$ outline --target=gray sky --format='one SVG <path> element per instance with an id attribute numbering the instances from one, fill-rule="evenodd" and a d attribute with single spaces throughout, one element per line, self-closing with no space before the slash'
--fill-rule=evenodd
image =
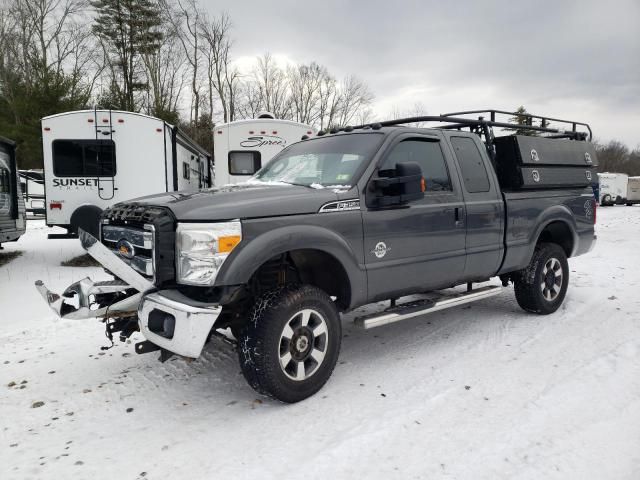
<path id="1" fill-rule="evenodd" d="M 514 109 L 523 103 L 529 112 L 591 123 L 596 139 L 619 138 L 633 148 L 640 143 L 640 0 L 525 1 L 351 1 L 325 0 L 318 2 L 279 0 L 267 1 L 218 0 L 207 8 L 212 13 L 226 10 L 233 20 L 234 56 L 243 61 L 267 51 L 278 57 L 296 62 L 316 61 L 324 65 L 337 77 L 354 74 L 365 80 L 375 94 L 374 109 L 379 119 L 387 118 L 393 109 L 408 110 L 417 102 L 422 103 L 430 115 L 465 109 L 487 108 Z"/>

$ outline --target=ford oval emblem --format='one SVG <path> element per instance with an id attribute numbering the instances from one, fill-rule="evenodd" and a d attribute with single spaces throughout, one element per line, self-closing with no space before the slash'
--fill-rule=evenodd
<path id="1" fill-rule="evenodd" d="M 125 258 L 130 259 L 135 256 L 135 249 L 133 245 L 128 240 L 122 239 L 117 242 L 116 247 L 117 253 L 121 256 Z"/>

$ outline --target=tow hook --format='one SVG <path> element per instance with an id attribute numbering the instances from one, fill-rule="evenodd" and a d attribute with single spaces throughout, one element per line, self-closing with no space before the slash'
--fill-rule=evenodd
<path id="1" fill-rule="evenodd" d="M 147 340 L 140 342 L 135 344 L 135 349 L 136 353 L 141 354 L 149 353 L 160 350 L 160 355 L 159 360 L 163 363 L 170 359 L 174 354 L 168 350 L 164 349 L 153 343 Z"/>

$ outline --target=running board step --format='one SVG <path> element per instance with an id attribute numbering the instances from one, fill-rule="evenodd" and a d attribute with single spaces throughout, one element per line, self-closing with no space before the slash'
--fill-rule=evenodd
<path id="1" fill-rule="evenodd" d="M 410 302 L 402 304 L 389 308 L 384 311 L 356 318 L 353 322 L 358 326 L 368 329 L 400 321 L 430 313 L 451 308 L 483 299 L 499 294 L 503 287 L 499 286 L 486 286 L 471 291 L 448 294 L 437 293 L 437 297 Z"/>

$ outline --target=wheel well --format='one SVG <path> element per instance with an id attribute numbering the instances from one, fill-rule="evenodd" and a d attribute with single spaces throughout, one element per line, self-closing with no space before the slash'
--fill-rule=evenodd
<path id="1" fill-rule="evenodd" d="M 564 222 L 560 221 L 556 221 L 549 224 L 544 228 L 539 237 L 537 243 L 545 242 L 557 244 L 562 247 L 568 257 L 570 257 L 573 251 L 574 243 L 574 238 L 571 228 Z"/>
<path id="2" fill-rule="evenodd" d="M 344 310 L 349 306 L 351 298 L 351 289 L 349 277 L 341 263 L 332 255 L 324 251 L 312 249 L 297 249 L 273 257 L 259 267 L 253 275 L 249 283 L 250 288 L 255 292 L 263 291 L 278 285 L 296 282 L 313 285 L 321 289 L 331 296 L 335 298 L 339 309 Z"/>

